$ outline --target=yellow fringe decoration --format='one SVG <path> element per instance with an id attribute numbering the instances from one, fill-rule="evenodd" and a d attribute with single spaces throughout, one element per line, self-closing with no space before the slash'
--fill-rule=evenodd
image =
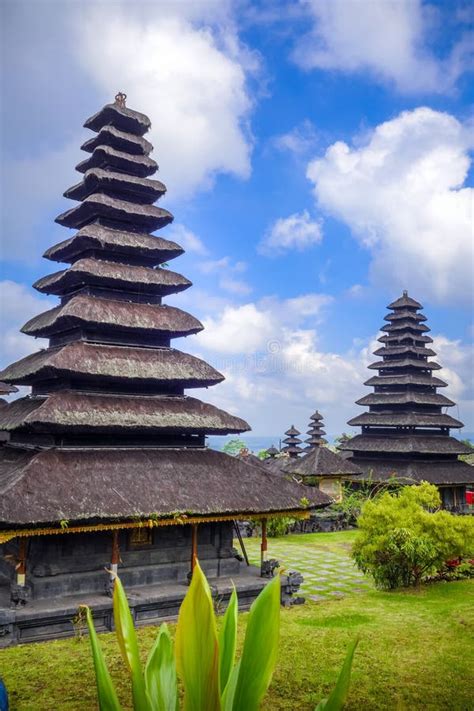
<path id="1" fill-rule="evenodd" d="M 289 517 L 303 519 L 307 519 L 310 515 L 309 511 L 293 510 L 261 514 L 252 514 L 242 513 L 223 515 L 215 515 L 207 517 L 189 517 L 185 514 L 170 518 L 156 519 L 150 518 L 132 522 L 111 523 L 77 526 L 66 526 L 54 528 L 21 529 L 0 531 L 0 544 L 16 538 L 73 533 L 86 533 L 98 531 L 124 530 L 145 527 L 155 527 L 177 525 L 188 525 L 219 521 L 248 520 L 257 520 L 275 517 Z"/>

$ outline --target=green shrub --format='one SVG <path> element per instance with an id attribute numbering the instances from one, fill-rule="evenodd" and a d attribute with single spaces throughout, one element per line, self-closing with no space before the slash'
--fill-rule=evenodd
<path id="1" fill-rule="evenodd" d="M 180 609 L 174 646 L 166 624 L 162 625 L 143 672 L 140 659 L 136 633 L 125 593 L 119 579 L 115 580 L 113 598 L 114 620 L 118 642 L 127 671 L 130 676 L 134 711 L 179 711 L 178 677 L 184 689 L 183 711 L 257 711 L 271 681 L 276 663 L 279 641 L 280 611 L 280 579 L 278 575 L 263 589 L 251 607 L 240 661 L 235 661 L 238 618 L 238 599 L 234 589 L 218 633 L 213 601 L 208 583 L 198 563 L 196 563 L 191 583 Z M 95 671 L 100 711 L 121 711 L 121 706 L 105 662 L 89 608 L 85 607 Z M 328 699 L 321 701 L 315 711 L 339 711 L 343 706 L 349 687 L 353 656 L 357 645 L 357 640 L 351 644 L 335 687 Z"/>
<path id="2" fill-rule="evenodd" d="M 247 449 L 245 442 L 239 438 L 233 438 L 224 444 L 222 451 L 228 454 L 233 456 L 237 456 L 243 450 Z"/>
<path id="3" fill-rule="evenodd" d="M 474 519 L 468 516 L 460 517 L 438 509 L 441 503 L 437 488 L 425 482 L 417 486 L 406 486 L 396 493 L 386 492 L 375 500 L 366 503 L 358 520 L 359 531 L 354 544 L 352 555 L 359 568 L 373 577 L 377 587 L 385 589 L 415 586 L 439 573 L 447 561 L 465 556 L 470 557 L 474 552 Z"/>

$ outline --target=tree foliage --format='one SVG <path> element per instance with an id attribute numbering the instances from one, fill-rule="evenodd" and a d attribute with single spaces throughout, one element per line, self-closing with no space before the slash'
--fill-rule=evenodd
<path id="1" fill-rule="evenodd" d="M 223 451 L 228 454 L 233 456 L 237 456 L 241 451 L 247 448 L 245 442 L 239 438 L 233 438 L 225 443 L 223 447 Z"/>
<path id="2" fill-rule="evenodd" d="M 408 486 L 395 493 L 386 492 L 376 499 L 367 501 L 358 520 L 359 532 L 354 544 L 352 555 L 358 566 L 362 571 L 371 575 L 378 587 L 386 589 L 419 585 L 423 580 L 437 574 L 447 560 L 474 555 L 474 518 L 458 516 L 439 510 L 441 502 L 439 493 L 436 487 L 425 482 L 417 486 Z"/>

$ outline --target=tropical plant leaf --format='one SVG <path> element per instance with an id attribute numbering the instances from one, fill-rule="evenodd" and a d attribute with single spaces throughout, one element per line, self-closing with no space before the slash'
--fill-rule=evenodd
<path id="1" fill-rule="evenodd" d="M 114 583 L 113 600 L 113 605 L 114 619 L 117 637 L 122 656 L 130 672 L 132 683 L 132 691 L 134 706 L 134 711 L 150 711 L 150 706 L 146 690 L 145 683 L 140 660 L 136 633 L 127 598 L 120 580 L 117 576 Z"/>
<path id="2" fill-rule="evenodd" d="M 240 668 L 232 707 L 233 711 L 256 711 L 270 683 L 276 663 L 279 640 L 280 618 L 280 577 L 278 574 L 261 592 L 251 606 L 240 664 Z"/>
<path id="3" fill-rule="evenodd" d="M 177 672 L 184 685 L 184 711 L 220 711 L 219 672 L 219 657 L 217 631 L 213 602 L 209 586 L 198 561 L 196 562 L 191 583 L 180 609 L 175 640 L 175 648 Z"/>
<path id="4" fill-rule="evenodd" d="M 230 675 L 228 682 L 224 691 L 221 697 L 221 701 L 222 711 L 232 711 L 233 707 L 234 700 L 236 687 L 239 674 L 240 670 L 240 666 L 241 662 L 239 661 L 234 667 Z"/>
<path id="5" fill-rule="evenodd" d="M 341 711 L 347 698 L 350 684 L 353 660 L 355 651 L 360 640 L 357 637 L 350 645 L 344 662 L 339 675 L 336 685 L 328 698 L 320 702 L 314 711 Z"/>
<path id="6" fill-rule="evenodd" d="M 237 639 L 238 609 L 238 600 L 236 591 L 234 586 L 222 623 L 218 638 L 219 650 L 219 663 L 220 685 L 221 693 L 223 693 L 226 687 L 234 665 Z"/>
<path id="7" fill-rule="evenodd" d="M 104 659 L 102 651 L 95 628 L 91 612 L 89 607 L 84 606 L 88 628 L 95 672 L 99 706 L 100 711 L 121 711 L 121 706 L 118 700 L 114 686 Z"/>
<path id="8" fill-rule="evenodd" d="M 178 707 L 178 698 L 176 669 L 172 639 L 171 638 L 168 627 L 165 623 L 161 625 L 157 638 L 153 647 L 150 652 L 145 669 L 145 677 L 146 687 L 153 711 L 177 711 Z"/>

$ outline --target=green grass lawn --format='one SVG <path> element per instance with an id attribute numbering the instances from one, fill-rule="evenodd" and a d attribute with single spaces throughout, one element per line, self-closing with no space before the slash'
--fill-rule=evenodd
<path id="1" fill-rule="evenodd" d="M 270 711 L 312 710 L 318 700 L 326 695 L 334 682 L 349 642 L 356 636 L 361 637 L 354 664 L 352 688 L 346 709 L 355 711 L 376 709 L 472 711 L 474 695 L 474 580 L 430 585 L 418 591 L 387 593 L 368 588 L 361 592 L 315 602 L 309 601 L 303 606 L 282 610 L 280 655 L 276 673 L 263 708 Z M 11 695 L 12 711 L 88 711 L 96 708 L 95 685 L 87 638 L 31 644 L 0 651 L 0 669 Z M 348 550 L 353 533 L 291 536 L 270 541 L 270 555 L 273 545 L 323 547 L 333 551 Z M 100 638 L 125 708 L 130 710 L 128 682 L 113 634 L 102 634 Z M 150 648 L 157 628 L 149 627 L 138 630 L 144 657 Z M 240 614 L 241 633 L 245 627 L 247 614 Z"/>

